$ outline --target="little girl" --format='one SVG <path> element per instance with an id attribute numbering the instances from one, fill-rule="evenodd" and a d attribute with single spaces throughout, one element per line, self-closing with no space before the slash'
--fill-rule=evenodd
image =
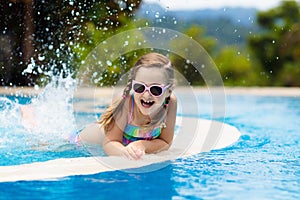
<path id="1" fill-rule="evenodd" d="M 97 123 L 88 126 L 81 131 L 77 137 L 77 141 L 91 143 L 95 143 L 102 144 L 104 150 L 107 155 L 124 156 L 130 159 L 140 159 L 146 153 L 156 153 L 168 149 L 172 143 L 173 139 L 176 118 L 177 104 L 176 98 L 172 92 L 174 85 L 174 68 L 169 59 L 161 54 L 155 53 L 149 53 L 141 57 L 130 71 L 129 79 L 121 97 L 110 105 L 102 115 L 100 119 Z"/>

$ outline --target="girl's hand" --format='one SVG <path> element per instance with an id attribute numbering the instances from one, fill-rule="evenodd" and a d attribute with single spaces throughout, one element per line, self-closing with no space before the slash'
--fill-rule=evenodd
<path id="1" fill-rule="evenodd" d="M 122 152 L 125 157 L 131 160 L 137 160 L 141 159 L 144 154 L 145 156 L 145 149 L 143 145 L 138 141 L 134 142 L 132 142 L 125 147 L 124 148 Z"/>

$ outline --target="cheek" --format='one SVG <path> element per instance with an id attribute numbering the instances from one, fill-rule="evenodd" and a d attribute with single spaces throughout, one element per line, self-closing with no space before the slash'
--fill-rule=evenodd
<path id="1" fill-rule="evenodd" d="M 163 94 L 162 96 L 157 98 L 156 102 L 158 105 L 162 105 L 163 104 L 165 100 L 165 96 Z"/>
<path id="2" fill-rule="evenodd" d="M 142 96 L 142 94 L 135 93 L 133 94 L 134 98 L 135 101 L 137 102 L 135 103 L 139 102 Z"/>

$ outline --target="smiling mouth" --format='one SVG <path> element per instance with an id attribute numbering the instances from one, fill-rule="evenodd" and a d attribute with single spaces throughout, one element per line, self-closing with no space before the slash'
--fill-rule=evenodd
<path id="1" fill-rule="evenodd" d="M 141 102 L 142 106 L 146 108 L 149 108 L 156 102 L 152 101 L 146 101 L 142 99 Z"/>

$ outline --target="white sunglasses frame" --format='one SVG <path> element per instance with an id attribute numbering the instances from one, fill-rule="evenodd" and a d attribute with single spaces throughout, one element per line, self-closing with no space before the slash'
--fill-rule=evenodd
<path id="1" fill-rule="evenodd" d="M 167 89 L 168 88 L 172 85 L 171 84 L 165 85 L 167 86 L 155 84 L 148 86 L 145 84 L 141 82 L 133 80 L 132 83 L 132 88 L 134 92 L 138 94 L 142 94 L 146 92 L 147 91 L 153 96 L 158 97 L 162 96 L 164 94 Z M 150 88 L 155 86 L 157 86 L 161 88 L 162 89 L 162 93 L 159 95 L 155 95 L 152 93 L 150 89 L 152 89 Z M 144 86 L 145 88 L 143 92 L 139 93 L 134 90 L 134 85 L 136 84 L 140 84 Z"/>

